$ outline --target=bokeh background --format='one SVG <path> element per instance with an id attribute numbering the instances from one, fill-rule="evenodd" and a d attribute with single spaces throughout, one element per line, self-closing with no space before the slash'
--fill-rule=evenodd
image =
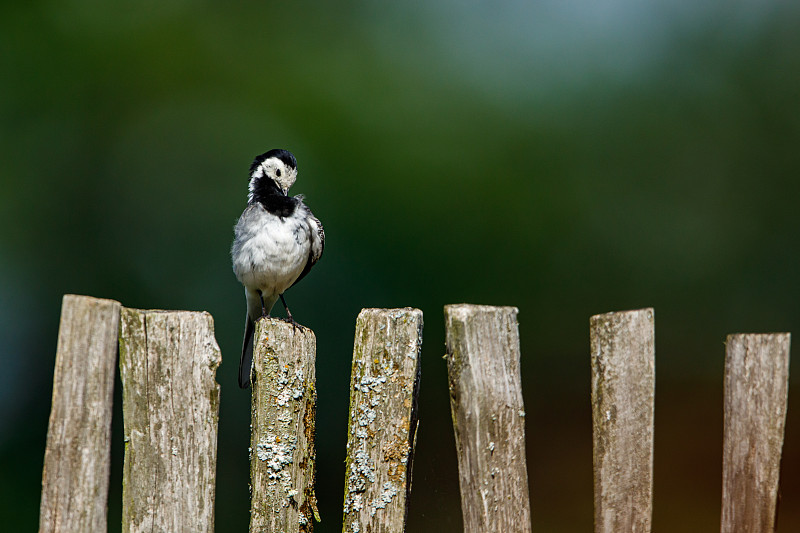
<path id="1" fill-rule="evenodd" d="M 38 0 L 0 5 L 0 519 L 4 532 L 36 530 L 61 296 L 69 292 L 116 299 L 131 307 L 211 311 L 223 356 L 216 523 L 218 532 L 247 530 L 249 394 L 235 385 L 244 313 L 244 296 L 230 269 L 231 230 L 246 201 L 247 170 L 254 155 L 279 146 L 298 156 L 300 176 L 295 186 L 325 225 L 328 244 L 320 264 L 286 297 L 296 317 L 318 334 L 318 490 L 323 532 L 340 531 L 350 361 L 355 318 L 361 307 L 420 307 L 425 313 L 421 415 L 408 531 L 461 532 L 457 473 L 444 362 L 442 305 L 463 302 L 519 306 L 533 530 L 552 533 L 592 530 L 592 483 L 588 323 L 591 314 L 650 306 L 656 309 L 657 357 L 654 530 L 658 531 L 718 531 L 721 487 L 723 341 L 729 332 L 800 331 L 800 9 L 796 2 L 638 0 L 506 2 L 269 2 Z M 800 531 L 800 380 L 794 372 L 784 450 L 779 531 Z M 122 451 L 121 411 L 115 413 L 110 531 L 119 531 Z"/>

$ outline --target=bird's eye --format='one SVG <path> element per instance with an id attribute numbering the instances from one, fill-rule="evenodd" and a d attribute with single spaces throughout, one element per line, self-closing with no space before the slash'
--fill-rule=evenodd
<path id="1" fill-rule="evenodd" d="M 276 175 L 277 177 L 281 177 L 281 170 L 279 169 L 276 170 Z"/>

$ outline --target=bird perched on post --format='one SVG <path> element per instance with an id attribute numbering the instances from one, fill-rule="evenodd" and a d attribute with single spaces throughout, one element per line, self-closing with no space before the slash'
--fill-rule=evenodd
<path id="1" fill-rule="evenodd" d="M 303 202 L 302 195 L 290 197 L 287 192 L 297 178 L 296 158 L 288 150 L 274 149 L 256 157 L 250 168 L 248 204 L 234 228 L 234 240 L 231 252 L 234 272 L 238 280 L 244 285 L 247 303 L 246 324 L 239 370 L 239 384 L 241 388 L 249 388 L 252 363 L 254 324 L 259 317 L 268 315 L 276 302 L 280 297 L 292 325 L 297 325 L 286 304 L 283 293 L 303 278 L 322 255 L 324 244 L 324 231 L 320 222 Z"/>

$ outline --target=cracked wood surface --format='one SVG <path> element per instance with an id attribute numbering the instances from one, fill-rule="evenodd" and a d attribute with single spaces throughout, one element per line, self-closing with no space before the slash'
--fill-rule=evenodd
<path id="1" fill-rule="evenodd" d="M 44 462 L 39 533 L 103 532 L 107 530 L 107 506 L 109 474 L 112 407 L 120 307 L 119 302 L 74 295 L 65 295 L 63 299 L 53 382 L 52 403 Z"/>
<path id="2" fill-rule="evenodd" d="M 654 310 L 648 309 L 594 315 L 590 321 L 592 382 L 593 459 L 594 469 L 594 528 L 596 533 L 638 532 L 645 533 L 651 530 L 652 507 L 655 364 Z"/>
<path id="3" fill-rule="evenodd" d="M 529 532 L 531 528 L 525 445 L 525 414 L 521 389 L 519 337 L 516 308 L 460 304 L 445 306 L 446 344 L 452 416 L 455 432 L 464 528 L 465 533 L 498 532 L 502 531 Z"/>
<path id="4" fill-rule="evenodd" d="M 788 391 L 790 335 L 786 333 L 773 334 L 739 334 L 727 336 L 724 393 L 723 487 L 721 529 L 722 533 L 771 533 L 775 530 L 776 508 L 778 496 L 780 465 L 787 409 Z"/>
<path id="5" fill-rule="evenodd" d="M 350 411 L 345 472 L 345 485 L 343 533 L 397 533 L 405 530 L 417 423 L 417 400 L 419 388 L 423 316 L 422 311 L 410 308 L 395 309 L 363 309 L 357 317 L 350 387 Z"/>
<path id="6" fill-rule="evenodd" d="M 214 336 L 213 318 L 204 312 L 143 310 L 123 308 L 121 315 L 120 340 L 120 370 L 122 385 L 125 451 L 123 471 L 123 532 L 184 532 L 189 533 L 214 532 L 214 517 L 218 416 L 220 389 L 214 377 L 221 360 L 220 351 Z"/>
<path id="7" fill-rule="evenodd" d="M 315 479 L 315 430 L 316 396 L 315 379 L 316 338 L 310 329 L 301 326 L 297 327 L 280 319 L 265 317 L 258 320 L 255 327 L 252 384 L 252 411 L 250 456 L 251 472 L 251 511 L 250 532 L 255 533 L 296 533 L 313 531 L 313 519 L 319 521 L 314 487 Z"/>

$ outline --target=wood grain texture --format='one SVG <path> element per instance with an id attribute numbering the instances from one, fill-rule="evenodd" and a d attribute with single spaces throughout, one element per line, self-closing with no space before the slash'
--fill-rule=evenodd
<path id="1" fill-rule="evenodd" d="M 315 423 L 316 401 L 315 371 L 316 339 L 314 334 L 309 328 L 297 327 L 277 318 L 266 317 L 257 321 L 254 340 L 252 411 L 250 459 L 251 463 L 251 532 L 269 533 L 273 532 L 292 533 L 313 531 L 313 518 L 319 520 L 314 489 L 315 477 Z"/>
<path id="2" fill-rule="evenodd" d="M 591 349 L 594 486 L 594 525 L 596 533 L 647 532 L 651 530 L 652 506 L 655 368 L 654 310 L 648 309 L 611 313 L 593 316 L 590 322 Z"/>
<path id="3" fill-rule="evenodd" d="M 789 368 L 790 333 L 773 334 L 744 334 L 730 335 L 727 339 L 724 390 L 723 490 L 721 529 L 722 533 L 765 533 L 774 531 L 775 525 L 781 455 L 787 409 Z"/>
<path id="4" fill-rule="evenodd" d="M 350 387 L 350 413 L 347 447 L 343 531 L 347 533 L 396 533 L 405 531 L 417 424 L 417 399 L 419 389 L 423 315 L 419 309 L 402 308 L 398 309 L 363 309 L 357 318 Z"/>
<path id="5" fill-rule="evenodd" d="M 112 408 L 120 306 L 119 302 L 66 294 L 63 299 L 54 375 L 52 404 L 44 462 L 39 533 L 62 532 L 103 532 L 107 530 L 107 508 Z"/>
<path id="6" fill-rule="evenodd" d="M 521 387 L 519 338 L 516 308 L 483 306 L 462 304 L 445 306 L 446 344 L 452 417 L 455 429 L 464 529 L 468 533 L 501 532 L 530 532 L 530 508 L 525 449 L 525 415 Z"/>
<path id="7" fill-rule="evenodd" d="M 210 314 L 202 312 L 142 310 L 123 308 L 121 313 L 120 352 L 125 450 L 123 473 L 123 532 L 213 532 L 214 513 L 218 416 L 220 388 L 215 379 L 216 371 L 221 362 L 221 354 L 214 336 L 213 320 Z"/>

